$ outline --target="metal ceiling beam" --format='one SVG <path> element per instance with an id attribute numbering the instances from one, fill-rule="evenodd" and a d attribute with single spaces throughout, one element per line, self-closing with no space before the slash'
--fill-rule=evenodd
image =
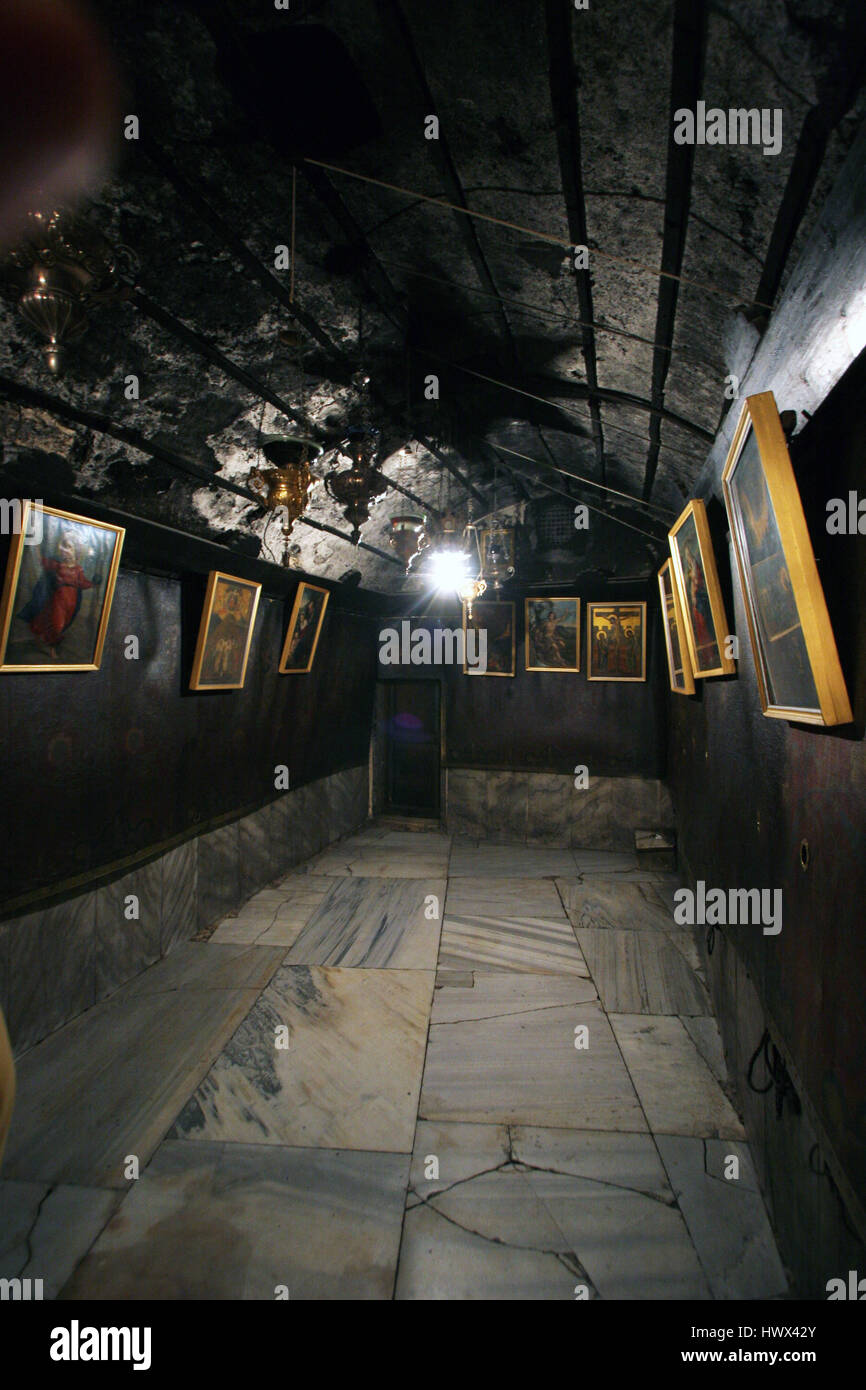
<path id="1" fill-rule="evenodd" d="M 154 140 L 141 136 L 144 152 L 163 177 L 169 182 L 183 202 L 187 203 L 211 231 L 240 261 L 267 293 L 278 300 L 339 368 L 343 376 L 352 376 L 356 366 L 315 319 L 251 251 L 213 205 L 214 193 L 201 181 L 184 174 Z M 142 294 L 138 296 L 139 308 L 195 350 L 201 352 L 263 399 L 268 399 L 285 413 L 292 415 L 291 408 L 274 394 L 266 395 L 266 388 L 253 376 L 233 364 L 207 340 Z M 417 503 L 422 499 L 393 481 L 393 488 Z M 322 432 L 299 416 L 292 416 L 301 420 L 321 442 L 325 437 Z M 394 408 L 379 391 L 375 393 L 391 415 Z M 424 503 L 431 512 L 437 509 Z"/>
<path id="2" fill-rule="evenodd" d="M 100 412 L 82 409 L 49 394 L 0 375 L 0 398 L 42 410 L 56 418 L 86 427 L 119 440 L 177 473 L 190 477 L 204 484 L 238 496 L 263 508 L 263 498 L 256 492 L 214 474 L 175 451 L 153 441 L 136 431 L 119 424 Z M 350 544 L 355 544 L 350 536 L 326 524 L 306 518 L 298 518 L 311 527 L 334 534 Z M 358 541 L 356 545 L 390 562 L 401 564 L 395 557 L 363 541 Z"/>
<path id="3" fill-rule="evenodd" d="M 664 230 L 661 259 L 652 370 L 649 442 L 643 489 L 644 498 L 649 500 L 655 479 L 660 451 L 665 385 L 670 363 L 679 288 L 690 208 L 694 145 L 676 143 L 674 113 L 682 108 L 695 109 L 702 88 L 707 29 L 708 0 L 675 0 L 673 20 L 673 48 L 666 174 Z"/>
<path id="4" fill-rule="evenodd" d="M 246 388 L 256 399 L 269 402 L 288 418 L 297 421 L 307 432 L 320 441 L 325 438 L 325 433 L 302 413 L 293 409 L 287 401 L 254 375 L 227 357 L 207 338 L 184 323 L 174 315 L 157 304 L 142 290 L 135 288 L 130 299 L 140 313 L 161 327 L 172 336 L 215 365 L 226 375 Z"/>
<path id="5" fill-rule="evenodd" d="M 421 97 L 417 110 L 418 138 L 422 138 L 424 117 L 437 111 L 437 106 L 405 15 L 398 0 L 377 0 L 377 6 L 384 29 L 402 49 Z M 455 212 L 454 216 L 460 236 L 474 267 L 481 286 L 494 297 L 500 326 L 515 366 L 519 366 L 516 347 L 504 306 L 488 265 L 472 220 Z M 448 199 L 459 207 L 468 208 L 462 184 L 449 148 L 446 132 L 440 124 L 437 140 L 425 141 L 440 174 Z"/>
<path id="6" fill-rule="evenodd" d="M 574 246 L 588 245 L 585 202 L 582 178 L 581 148 L 577 92 L 579 79 L 573 56 L 572 37 L 572 7 L 561 0 L 545 0 L 551 101 L 555 123 L 561 178 L 566 209 L 569 236 Z M 595 336 L 591 324 L 594 317 L 590 271 L 572 267 L 577 292 L 581 325 L 581 339 L 588 391 L 592 435 L 600 477 L 604 482 L 606 474 L 605 452 L 601 416 L 597 398 L 598 384 Z"/>

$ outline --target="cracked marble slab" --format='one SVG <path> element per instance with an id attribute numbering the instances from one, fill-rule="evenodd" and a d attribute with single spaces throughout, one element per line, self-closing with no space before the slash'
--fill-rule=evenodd
<path id="1" fill-rule="evenodd" d="M 709 996 L 703 983 L 689 967 L 681 953 L 658 932 L 584 929 L 576 929 L 577 938 L 604 1007 L 608 1012 L 653 1014 L 706 1015 L 712 1010 Z"/>
<path id="2" fill-rule="evenodd" d="M 291 945 L 315 913 L 328 891 L 328 887 L 306 876 L 294 876 L 279 888 L 264 890 L 256 895 L 235 915 L 223 919 L 210 939 L 211 943 L 221 944 L 234 942 L 261 945 Z"/>
<path id="3" fill-rule="evenodd" d="M 448 911 L 443 925 L 439 964 L 442 969 L 469 969 L 483 971 L 523 971 L 575 975 L 589 979 L 587 964 L 568 921 L 554 922 L 532 917 L 489 917 Z"/>
<path id="4" fill-rule="evenodd" d="M 645 1299 L 709 1298 L 709 1292 L 696 1255 L 650 1136 L 581 1132 L 545 1128 L 421 1122 L 412 1161 L 396 1294 L 397 1299 L 574 1299 L 576 1283 L 584 1284 L 590 1297 Z"/>
<path id="5" fill-rule="evenodd" d="M 176 1120 L 169 1138 L 407 1152 L 411 1151 L 434 979 L 433 971 L 342 969 L 286 965 L 281 967 Z M 288 1048 L 276 1047 L 277 1028 L 287 1026 Z"/>
<path id="6" fill-rule="evenodd" d="M 787 1282 L 774 1240 L 747 1144 L 720 1139 L 700 1139 L 681 1136 L 658 1135 L 656 1142 L 715 1299 L 759 1300 L 783 1297 L 788 1291 Z M 736 1158 L 738 1168 L 730 1162 Z"/>
<path id="7" fill-rule="evenodd" d="M 682 1022 L 677 1018 L 631 1014 L 610 1014 L 610 1021 L 653 1133 L 741 1139 L 745 1137 L 742 1124 Z"/>
<path id="8" fill-rule="evenodd" d="M 111 1190 L 18 1181 L 0 1181 L 0 1278 L 41 1279 L 43 1299 L 53 1299 L 96 1239 L 122 1199 L 119 1193 Z"/>
<path id="9" fill-rule="evenodd" d="M 297 938 L 285 958 L 285 963 L 350 967 L 420 969 L 435 970 L 438 955 L 442 913 L 446 892 L 446 879 L 375 879 L 339 878 L 333 882 L 310 921 Z M 436 906 L 437 917 L 427 915 Z"/>
<path id="10" fill-rule="evenodd" d="M 61 1295 L 66 1300 L 263 1300 L 273 1303 L 278 1286 L 285 1286 L 290 1300 L 390 1299 L 398 1253 L 408 1162 L 406 1154 L 355 1153 L 228 1144 L 167 1142 L 163 1145 Z"/>
<path id="11" fill-rule="evenodd" d="M 423 1119 L 537 1125 L 547 1127 L 646 1130 L 643 1113 L 608 1022 L 590 983 L 572 975 L 476 973 L 474 989 L 439 988 L 435 994 L 419 1114 Z M 576 1048 L 580 1027 L 587 1028 L 588 1047 Z"/>

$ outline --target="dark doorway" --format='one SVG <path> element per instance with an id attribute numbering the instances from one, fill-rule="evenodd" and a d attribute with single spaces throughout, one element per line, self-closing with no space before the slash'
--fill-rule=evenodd
<path id="1" fill-rule="evenodd" d="M 385 683 L 385 767 L 384 814 L 412 817 L 439 818 L 440 809 L 440 687 L 437 681 L 392 680 Z"/>

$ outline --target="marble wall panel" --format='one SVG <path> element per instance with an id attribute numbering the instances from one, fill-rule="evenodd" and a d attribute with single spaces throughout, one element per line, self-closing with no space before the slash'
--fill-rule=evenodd
<path id="1" fill-rule="evenodd" d="M 240 834 L 238 822 L 234 822 L 198 837 L 198 895 L 197 919 L 199 928 L 208 927 L 239 906 L 242 900 L 240 865 Z"/>
<path id="2" fill-rule="evenodd" d="M 528 843 L 548 845 L 552 847 L 564 847 L 570 844 L 570 829 L 575 809 L 581 806 L 584 793 L 574 788 L 574 778 L 557 774 L 532 774 L 528 777 L 526 839 Z"/>
<path id="3" fill-rule="evenodd" d="M 198 930 L 237 910 L 248 898 L 324 848 L 333 839 L 357 829 L 367 818 L 367 766 L 359 766 L 288 792 L 251 815 L 190 840 L 108 884 L 60 904 L 0 924 L 0 1002 L 17 1056 L 118 988 Z M 125 900 L 133 893 L 139 900 L 139 919 L 124 916 Z"/>
<path id="4" fill-rule="evenodd" d="M 484 771 L 469 769 L 453 768 L 447 771 L 447 826 L 450 834 L 473 838 L 485 838 L 487 830 L 487 775 Z"/>
<path id="5" fill-rule="evenodd" d="M 527 835 L 527 807 L 530 775 L 519 772 L 492 772 L 487 774 L 487 839 L 494 842 L 505 843 L 525 842 Z"/>
<path id="6" fill-rule="evenodd" d="M 6 924 L 7 999 L 4 1011 L 14 1052 L 18 1055 L 71 1017 L 90 1007 L 95 1001 L 96 892 L 89 892 L 67 902 L 26 916 Z"/>
<path id="7" fill-rule="evenodd" d="M 451 768 L 448 773 L 447 825 L 450 833 L 503 843 L 528 842 L 558 847 L 634 851 L 634 829 L 673 827 L 674 815 L 667 788 L 657 779 L 637 777 L 617 778 L 594 777 L 590 768 L 588 789 L 575 788 L 573 774 L 556 774 L 491 771 Z"/>
<path id="8" fill-rule="evenodd" d="M 163 861 L 151 861 L 96 891 L 96 903 L 94 960 L 95 980 L 95 999 L 101 999 L 112 993 L 120 985 L 158 960 L 162 953 Z"/>
<path id="9" fill-rule="evenodd" d="M 176 943 L 190 939 L 197 929 L 198 853 L 196 840 L 190 840 L 171 850 L 161 858 L 162 874 L 161 952 L 164 956 Z"/>
<path id="10" fill-rule="evenodd" d="M 242 818 L 239 822 L 240 884 L 241 900 L 245 901 L 255 893 L 279 876 L 279 869 L 275 867 L 272 859 L 270 830 L 271 816 L 270 805 L 266 806 Z"/>
<path id="11" fill-rule="evenodd" d="M 269 806 L 269 831 L 272 861 L 277 875 L 283 875 L 289 872 L 302 858 L 301 836 L 293 802 L 294 793 L 290 791 L 276 798 Z"/>

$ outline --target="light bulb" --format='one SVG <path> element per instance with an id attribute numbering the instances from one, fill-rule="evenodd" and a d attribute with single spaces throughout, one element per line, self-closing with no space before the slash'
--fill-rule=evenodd
<path id="1" fill-rule="evenodd" d="M 439 590 L 457 590 L 466 579 L 469 562 L 469 557 L 463 552 L 452 550 L 442 550 L 432 554 L 430 566 L 430 575 L 433 586 Z"/>

